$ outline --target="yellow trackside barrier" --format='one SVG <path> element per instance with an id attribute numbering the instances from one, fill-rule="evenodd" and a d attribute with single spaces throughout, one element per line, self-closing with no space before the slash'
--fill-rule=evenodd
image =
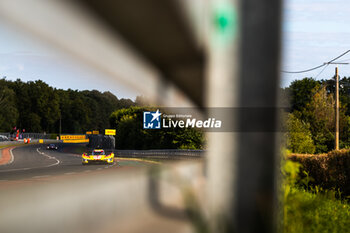
<path id="1" fill-rule="evenodd" d="M 44 141 L 43 139 L 39 139 L 39 143 L 41 144 L 45 142 Z"/>
<path id="2" fill-rule="evenodd" d="M 116 130 L 114 129 L 105 129 L 105 135 L 116 135 Z"/>
<path id="3" fill-rule="evenodd" d="M 88 143 L 89 141 L 89 139 L 67 139 L 63 140 L 63 143 Z"/>
<path id="4" fill-rule="evenodd" d="M 61 135 L 61 140 L 82 140 L 86 139 L 86 135 Z"/>
<path id="5" fill-rule="evenodd" d="M 61 135 L 61 139 L 63 142 L 64 143 L 84 143 L 89 142 L 89 139 L 86 138 L 86 135 Z"/>

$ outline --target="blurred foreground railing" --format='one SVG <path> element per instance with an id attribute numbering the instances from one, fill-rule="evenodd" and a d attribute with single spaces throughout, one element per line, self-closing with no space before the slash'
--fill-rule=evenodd
<path id="1" fill-rule="evenodd" d="M 190 97 L 198 88 L 203 90 L 201 98 L 206 107 L 275 107 L 277 103 L 277 90 L 279 83 L 281 0 L 235 0 L 181 1 L 177 2 L 199 2 L 188 8 L 192 13 L 177 12 L 178 8 L 168 5 L 163 8 L 158 8 L 163 1 L 138 7 L 146 1 L 79 1 L 91 4 L 98 2 L 107 3 L 101 7 L 100 19 L 110 13 L 104 21 L 100 21 L 93 12 L 78 7 L 72 3 L 77 1 L 14 0 L 0 2 L 0 19 L 19 27 L 52 45 L 91 68 L 104 74 L 111 85 L 119 85 L 116 80 L 144 94 L 152 100 L 169 106 L 182 103 L 186 106 L 192 106 L 182 91 L 187 90 L 185 94 Z M 110 225 L 110 232 L 172 232 L 187 232 L 194 228 L 182 229 L 185 207 L 180 199 L 184 196 L 184 202 L 196 206 L 197 198 L 189 193 L 207 194 L 204 211 L 194 207 L 191 212 L 198 232 L 237 232 L 242 233 L 259 232 L 275 232 L 277 196 L 276 176 L 279 163 L 277 155 L 278 141 L 277 133 L 272 132 L 224 132 L 208 133 L 208 154 L 206 158 L 206 183 L 203 178 L 203 172 L 193 160 L 189 166 L 177 164 L 159 172 L 157 167 L 150 172 L 134 170 L 127 173 L 104 173 L 64 179 L 43 185 L 33 184 L 25 188 L 7 189 L 0 194 L 0 233 L 15 232 L 37 233 L 46 232 L 108 232 L 101 227 Z M 276 125 L 276 114 L 247 118 L 242 114 L 228 114 L 222 119 L 235 125 L 247 123 L 254 125 Z M 203 64 L 193 52 L 194 61 L 185 53 L 178 52 L 177 45 L 171 54 L 170 45 L 185 38 L 192 46 L 184 51 L 202 49 L 206 55 L 204 65 L 199 71 L 194 68 L 196 63 Z M 203 9 L 198 18 L 198 38 L 204 38 L 200 46 L 192 39 L 187 27 L 177 31 L 170 31 L 179 27 L 197 9 Z M 178 221 L 174 228 L 162 225 L 164 221 L 158 221 L 154 224 L 146 219 L 154 213 L 163 217 L 170 216 L 169 221 Z M 162 38 L 170 34 L 170 39 L 155 44 L 153 39 Z M 166 25 L 167 16 L 179 18 L 172 24 Z M 151 32 L 158 28 L 164 28 L 163 37 Z M 194 78 L 197 72 L 206 74 L 197 83 Z M 144 26 L 147 16 L 153 19 Z M 206 190 L 197 187 L 205 182 Z M 174 205 L 171 209 L 164 200 Z M 115 3 L 115 9 L 106 2 Z M 130 35 L 134 40 L 124 41 Z M 124 12 L 126 17 L 117 19 Z M 150 14 L 143 17 L 148 8 Z M 120 14 L 113 13 L 120 8 Z M 119 31 L 125 32 L 121 37 Z"/>
<path id="2" fill-rule="evenodd" d="M 1 188 L 0 201 L 0 233 L 24 233 L 88 233 L 99 232 L 103 233 L 116 232 L 141 232 L 145 233 L 178 232 L 193 232 L 197 223 L 189 218 L 185 211 L 196 209 L 197 204 L 202 198 L 196 194 L 204 194 L 203 189 L 204 170 L 201 163 L 196 163 L 192 162 L 145 169 L 120 170 L 110 169 L 95 173 L 72 176 L 65 176 L 53 179 L 49 182 L 43 183 L 31 181 L 30 188 L 24 188 L 19 184 L 5 188 Z"/>

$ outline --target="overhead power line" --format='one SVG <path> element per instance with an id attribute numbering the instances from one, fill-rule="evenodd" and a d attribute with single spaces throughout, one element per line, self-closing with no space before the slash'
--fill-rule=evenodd
<path id="1" fill-rule="evenodd" d="M 315 67 L 299 71 L 283 71 L 283 70 L 280 72 L 287 73 L 303 73 L 318 69 L 327 65 L 328 65 L 333 62 L 342 57 L 348 53 L 350 52 L 350 50 L 347 50 L 347 51 L 336 57 L 329 61 Z"/>
<path id="2" fill-rule="evenodd" d="M 315 76 L 315 78 L 316 80 L 318 76 L 322 73 L 323 73 L 323 71 L 327 68 L 329 64 L 326 64 L 322 70 Z"/>

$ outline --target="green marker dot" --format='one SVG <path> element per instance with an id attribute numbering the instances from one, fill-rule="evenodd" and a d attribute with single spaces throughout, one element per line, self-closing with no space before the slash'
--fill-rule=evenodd
<path id="1" fill-rule="evenodd" d="M 213 11 L 213 16 L 214 26 L 216 30 L 213 32 L 217 35 L 214 36 L 219 40 L 223 42 L 228 42 L 232 40 L 233 39 L 236 32 L 237 26 L 237 17 L 235 9 L 230 2 L 222 2 L 215 5 L 214 4 Z"/>
<path id="2" fill-rule="evenodd" d="M 228 19 L 224 16 L 218 16 L 217 21 L 218 25 L 221 29 L 225 29 L 228 25 L 229 23 Z"/>

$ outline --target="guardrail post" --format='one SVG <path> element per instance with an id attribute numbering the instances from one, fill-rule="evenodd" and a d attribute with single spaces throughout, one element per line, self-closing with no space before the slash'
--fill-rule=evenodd
<path id="1" fill-rule="evenodd" d="M 209 28 L 207 48 L 208 52 L 207 83 L 207 107 L 232 107 L 235 114 L 228 114 L 224 120 L 230 122 L 235 126 L 248 125 L 261 126 L 270 125 L 270 132 L 255 130 L 248 132 L 208 133 L 208 214 L 212 232 L 266 232 L 270 233 L 274 231 L 274 215 L 276 195 L 275 188 L 276 152 L 276 132 L 274 128 L 276 124 L 276 110 L 279 69 L 280 26 L 281 0 L 212 0 L 208 7 Z M 260 109 L 261 114 L 256 116 L 244 117 L 239 107 L 248 108 L 248 113 Z"/>

